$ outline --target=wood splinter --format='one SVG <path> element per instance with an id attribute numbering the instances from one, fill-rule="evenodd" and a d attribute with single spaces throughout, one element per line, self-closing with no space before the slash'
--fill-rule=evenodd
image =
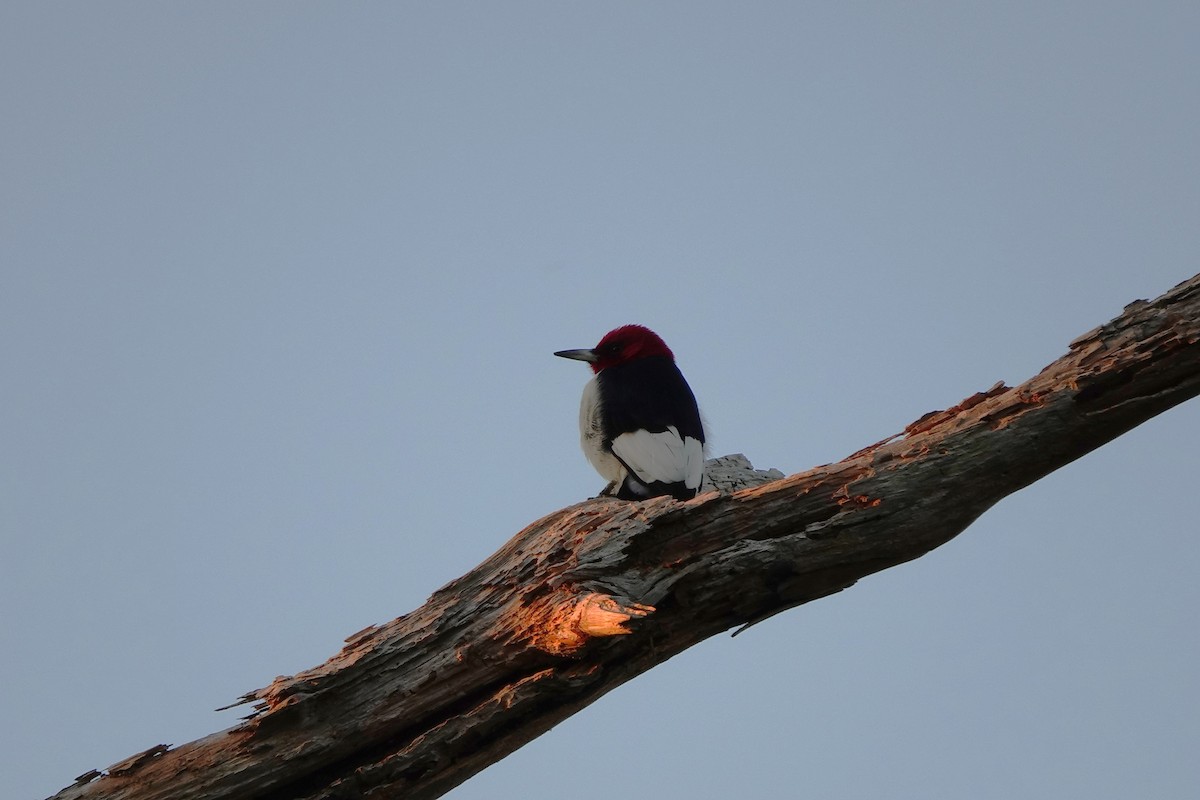
<path id="1" fill-rule="evenodd" d="M 654 607 L 633 602 L 625 603 L 606 593 L 593 591 L 584 593 L 570 587 L 562 587 L 557 592 L 526 604 L 515 604 L 502 627 L 510 631 L 517 641 L 525 642 L 546 653 L 560 656 L 577 657 L 582 649 L 593 639 L 633 633 L 626 623 L 648 616 L 655 611 Z"/>
<path id="2" fill-rule="evenodd" d="M 624 625 L 632 620 L 643 618 L 656 611 L 653 606 L 636 603 L 624 605 L 611 596 L 601 593 L 592 593 L 585 596 L 578 604 L 575 611 L 575 628 L 586 636 L 597 637 L 623 635 L 633 633 Z"/>

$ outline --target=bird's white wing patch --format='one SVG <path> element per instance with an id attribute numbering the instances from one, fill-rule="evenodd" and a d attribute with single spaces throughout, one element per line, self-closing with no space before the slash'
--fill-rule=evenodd
<path id="1" fill-rule="evenodd" d="M 684 483 L 687 488 L 698 490 L 702 482 L 704 466 L 704 444 L 695 438 L 684 437 L 684 453 L 686 458 Z"/>
<path id="2" fill-rule="evenodd" d="M 613 452 L 632 470 L 637 478 L 644 483 L 662 482 L 667 483 L 682 483 L 690 489 L 699 488 L 703 470 L 703 444 L 692 437 L 681 437 L 675 426 L 669 426 L 665 432 L 651 432 L 643 429 L 619 435 L 612 443 Z"/>

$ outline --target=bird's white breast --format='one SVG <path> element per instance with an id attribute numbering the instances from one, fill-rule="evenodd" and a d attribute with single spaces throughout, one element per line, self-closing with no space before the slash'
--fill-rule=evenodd
<path id="1" fill-rule="evenodd" d="M 585 385 L 581 399 L 579 420 L 581 446 L 588 460 L 601 476 L 607 480 L 618 484 L 624 479 L 626 472 L 619 460 L 603 448 L 604 433 L 601 417 L 601 405 L 598 379 L 594 377 Z"/>

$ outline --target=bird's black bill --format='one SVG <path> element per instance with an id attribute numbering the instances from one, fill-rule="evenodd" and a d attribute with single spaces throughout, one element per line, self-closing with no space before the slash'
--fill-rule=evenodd
<path id="1" fill-rule="evenodd" d="M 555 356 L 592 363 L 597 361 L 598 357 L 592 349 L 575 349 L 558 351 L 553 353 Z"/>

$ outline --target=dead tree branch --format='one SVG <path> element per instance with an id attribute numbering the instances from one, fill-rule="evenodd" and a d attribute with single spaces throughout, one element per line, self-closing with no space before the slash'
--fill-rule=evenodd
<path id="1" fill-rule="evenodd" d="M 604 498 L 586 501 L 537 520 L 475 569 L 434 593 L 424 606 L 387 624 L 358 632 L 329 662 L 244 696 L 255 712 L 240 725 L 173 749 L 161 745 L 83 777 L 55 798 L 127 800 L 264 800 L 379 797 L 436 798 L 631 678 L 705 638 L 841 590 L 865 576 L 919 556 L 953 538 L 998 500 L 1200 392 L 1200 274 L 1152 302 L 1134 301 L 1115 320 L 1075 339 L 1068 353 L 1018 388 L 999 385 L 913 423 L 902 434 L 859 451 L 843 461 L 766 483 L 749 471 L 715 472 L 726 487 L 740 483 L 750 488 L 708 492 L 684 504 L 663 497 L 638 504 Z"/>

